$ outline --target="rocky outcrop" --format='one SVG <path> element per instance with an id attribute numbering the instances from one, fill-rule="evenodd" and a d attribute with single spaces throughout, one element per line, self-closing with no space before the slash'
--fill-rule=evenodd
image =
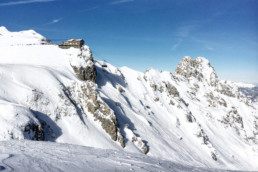
<path id="1" fill-rule="evenodd" d="M 237 96 L 236 93 L 234 93 L 233 87 L 225 83 L 220 82 L 218 86 L 217 92 L 218 91 L 220 93 L 230 97 L 236 97 Z"/>
<path id="2" fill-rule="evenodd" d="M 83 46 L 80 51 L 80 52 L 77 57 L 77 58 L 73 59 L 75 58 L 70 59 L 70 63 L 75 73 L 80 80 L 88 80 L 93 82 L 96 83 L 96 77 L 97 73 L 96 68 L 94 64 L 92 54 L 89 47 L 87 46 Z"/>
<path id="3" fill-rule="evenodd" d="M 89 80 L 95 82 L 96 82 L 96 69 L 94 65 L 90 65 L 92 66 L 87 66 L 86 68 L 82 67 L 79 67 L 79 68 L 75 66 L 72 66 L 73 69 L 75 73 L 80 80 Z"/>
<path id="4" fill-rule="evenodd" d="M 45 140 L 45 136 L 43 128 L 39 125 L 34 123 L 30 123 L 26 125 L 23 130 L 24 132 L 25 138 L 28 139 L 32 140 L 43 141 Z"/>
<path id="5" fill-rule="evenodd" d="M 203 96 L 206 97 L 207 102 L 209 103 L 209 107 L 218 107 L 218 105 L 223 105 L 221 106 L 227 107 L 227 102 L 222 98 L 218 96 L 213 96 L 215 95 L 211 92 L 207 93 Z"/>
<path id="6" fill-rule="evenodd" d="M 124 130 L 126 134 L 127 135 L 128 135 L 130 141 L 132 141 L 135 145 L 137 147 L 145 154 L 147 154 L 149 151 L 149 149 L 147 145 L 142 139 L 141 137 L 137 136 L 136 135 L 130 128 L 129 124 L 127 124 L 124 129 Z"/>
<path id="7" fill-rule="evenodd" d="M 245 130 L 245 126 L 244 125 L 242 116 L 240 115 L 237 109 L 238 108 L 233 107 L 232 108 L 226 115 L 227 116 L 223 116 L 221 120 L 217 120 L 220 122 L 226 127 L 230 127 L 234 128 L 237 134 L 246 140 L 248 140 L 248 138 L 247 134 Z"/>
<path id="8" fill-rule="evenodd" d="M 96 90 L 95 84 L 92 82 L 86 82 L 79 85 L 77 84 L 79 83 L 73 83 L 68 89 L 67 87 L 70 97 L 70 99 L 73 100 L 74 104 L 79 105 L 78 108 L 81 112 L 85 112 L 85 114 L 92 114 L 94 118 L 94 120 L 100 122 L 101 126 L 106 133 L 110 136 L 112 140 L 117 141 L 120 143 L 121 147 L 125 147 L 124 140 L 124 139 L 120 131 L 119 125 L 115 114 L 113 110 L 109 108 L 109 106 L 101 99 Z"/>
<path id="9" fill-rule="evenodd" d="M 89 98 L 87 102 L 88 111 L 92 113 L 96 121 L 97 119 L 101 124 L 102 128 L 107 132 L 114 141 L 119 141 L 121 146 L 123 147 L 125 146 L 124 143 L 122 134 L 120 132 L 119 125 L 116 118 L 115 113 L 110 109 L 106 103 L 101 100 L 96 91 L 91 83 L 87 83 L 86 87 L 83 85 L 81 88 L 83 92 L 84 95 L 82 96 Z"/>
<path id="10" fill-rule="evenodd" d="M 168 94 L 169 95 L 173 97 L 179 97 L 179 93 L 175 86 L 174 86 L 168 82 L 169 83 L 165 83 L 165 84 Z"/>
<path id="11" fill-rule="evenodd" d="M 212 67 L 207 59 L 200 57 L 199 57 L 195 59 L 191 59 L 189 56 L 185 57 L 179 62 L 179 64 L 176 69 L 176 74 L 180 75 L 186 78 L 194 77 L 195 78 L 199 80 L 197 81 L 206 81 L 209 85 L 214 86 L 216 86 L 218 82 L 218 77 L 213 67 Z"/>
<path id="12" fill-rule="evenodd" d="M 223 117 L 223 119 L 224 120 L 220 121 L 226 125 L 229 125 L 231 127 L 244 128 L 244 126 L 242 118 L 238 113 L 237 109 L 233 107 L 232 110 L 231 109 L 225 117 Z"/>
<path id="13" fill-rule="evenodd" d="M 195 119 L 191 112 L 187 112 L 186 115 L 186 117 L 187 121 L 191 123 L 194 122 Z"/>

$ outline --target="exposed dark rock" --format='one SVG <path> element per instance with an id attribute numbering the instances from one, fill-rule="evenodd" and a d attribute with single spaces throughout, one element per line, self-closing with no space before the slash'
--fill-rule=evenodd
<path id="1" fill-rule="evenodd" d="M 171 105 L 175 105 L 175 104 L 171 99 L 169 104 Z"/>
<path id="2" fill-rule="evenodd" d="M 102 128 L 109 134 L 112 140 L 117 141 L 119 142 L 122 147 L 124 147 L 125 146 L 124 141 L 124 139 L 120 131 L 118 122 L 114 112 L 108 107 L 108 105 L 99 98 L 98 98 L 96 90 L 93 87 L 90 83 L 87 83 L 87 88 L 83 87 L 82 88 L 83 93 L 85 98 L 89 98 L 90 101 L 87 101 L 87 105 L 88 111 L 92 113 L 96 121 L 97 119 L 101 124 Z"/>
<path id="3" fill-rule="evenodd" d="M 206 99 L 209 103 L 209 107 L 217 107 L 217 105 L 221 105 L 225 107 L 227 107 L 227 102 L 222 98 L 218 96 L 213 96 L 215 95 L 211 92 L 207 93 L 206 93 L 204 97 L 206 97 Z"/>
<path id="4" fill-rule="evenodd" d="M 28 139 L 40 141 L 44 141 L 45 139 L 44 131 L 40 125 L 34 123 L 31 123 L 27 124 L 24 128 L 24 133 L 26 133 L 26 135 L 30 138 Z"/>
<path id="5" fill-rule="evenodd" d="M 119 85 L 118 90 L 121 94 L 124 90 L 123 91 L 122 87 L 121 88 Z"/>
<path id="6" fill-rule="evenodd" d="M 203 144 L 206 144 L 207 146 L 209 139 L 208 137 L 202 128 L 198 134 L 197 133 L 197 137 L 198 137 L 202 138 Z"/>
<path id="7" fill-rule="evenodd" d="M 226 127 L 230 127 L 234 128 L 237 134 L 248 141 L 248 136 L 247 138 L 246 132 L 244 126 L 243 120 L 242 118 L 238 113 L 237 109 L 233 107 L 232 110 L 229 111 L 227 115 L 222 118 L 222 120 L 217 120 L 220 122 L 226 126 Z"/>
<path id="8" fill-rule="evenodd" d="M 96 69 L 91 51 L 90 51 L 89 47 L 85 46 L 84 46 L 80 49 L 81 53 L 75 58 L 81 59 L 85 62 L 83 64 L 77 63 L 76 59 L 70 59 L 70 62 L 73 69 L 78 78 L 82 80 L 86 80 L 93 81 L 95 84 L 96 82 L 97 71 Z"/>
<path id="9" fill-rule="evenodd" d="M 146 83 L 147 81 L 147 77 L 144 75 L 143 77 L 145 81 Z"/>
<path id="10" fill-rule="evenodd" d="M 218 82 L 218 77 L 214 69 L 210 64 L 207 59 L 206 59 L 199 57 L 195 59 L 194 60 L 189 57 L 184 57 L 179 63 L 179 64 L 176 69 L 176 74 L 184 76 L 186 78 L 194 77 L 195 78 L 199 80 L 197 81 L 202 81 L 206 80 L 207 83 L 212 86 L 216 86 Z M 207 74 L 207 70 L 204 69 L 209 69 Z"/>
<path id="11" fill-rule="evenodd" d="M 179 119 L 177 117 L 176 126 L 177 127 L 179 127 L 181 124 Z"/>
<path id="12" fill-rule="evenodd" d="M 193 117 L 191 112 L 189 112 L 186 114 L 186 118 L 188 122 L 192 123 L 194 119 L 194 117 Z"/>
<path id="13" fill-rule="evenodd" d="M 72 66 L 72 67 L 75 72 L 77 76 L 80 80 L 89 80 L 94 82 L 95 84 L 96 82 L 96 78 L 97 72 L 95 66 L 96 65 L 91 65 L 93 66 L 87 66 L 86 68 L 82 67 L 79 67 L 79 68 L 75 66 Z"/>
<path id="14" fill-rule="evenodd" d="M 139 148 L 140 146 L 140 148 L 144 154 L 147 154 L 149 152 L 148 148 L 145 143 L 144 143 L 140 137 L 133 136 L 132 138 L 132 142 L 134 142 Z"/>
<path id="15" fill-rule="evenodd" d="M 181 102 L 187 107 L 190 105 L 187 103 L 186 102 L 184 99 L 180 98 L 179 101 Z"/>
<path id="16" fill-rule="evenodd" d="M 238 124 L 242 127 L 240 128 L 244 128 L 244 126 L 242 118 L 238 113 L 237 109 L 233 108 L 226 116 L 227 117 L 223 117 L 223 120 L 221 122 L 227 125 L 230 125 L 231 127 L 235 124 L 237 123 Z"/>
<path id="17" fill-rule="evenodd" d="M 219 85 L 219 89 L 216 90 L 222 94 L 226 95 L 230 97 L 236 97 L 236 96 L 233 92 L 233 88 L 229 85 L 220 83 Z"/>
<path id="18" fill-rule="evenodd" d="M 217 157 L 215 153 L 213 151 L 211 154 L 212 159 L 216 161 L 217 161 Z"/>
<path id="19" fill-rule="evenodd" d="M 146 154 L 149 152 L 148 148 L 144 145 L 142 148 L 143 153 Z"/>
<path id="20" fill-rule="evenodd" d="M 157 89 L 157 85 L 155 84 L 150 84 L 150 86 L 153 90 L 154 91 L 158 90 Z"/>
<path id="21" fill-rule="evenodd" d="M 179 93 L 175 86 L 171 85 L 173 84 L 167 83 L 166 82 L 166 87 L 169 95 L 175 97 L 179 97 Z"/>
<path id="22" fill-rule="evenodd" d="M 156 102 L 160 101 L 159 100 L 158 96 L 157 98 L 156 96 L 153 100 Z"/>
<path id="23" fill-rule="evenodd" d="M 218 102 L 219 104 L 225 106 L 223 107 L 227 107 L 227 103 L 222 97 Z"/>

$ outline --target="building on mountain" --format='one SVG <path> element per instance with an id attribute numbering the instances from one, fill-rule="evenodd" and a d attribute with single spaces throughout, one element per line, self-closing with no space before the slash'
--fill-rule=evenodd
<path id="1" fill-rule="evenodd" d="M 63 49 L 67 49 L 71 47 L 77 48 L 81 48 L 84 44 L 84 40 L 82 39 L 70 39 L 66 41 L 61 44 L 59 44 L 59 47 Z"/>

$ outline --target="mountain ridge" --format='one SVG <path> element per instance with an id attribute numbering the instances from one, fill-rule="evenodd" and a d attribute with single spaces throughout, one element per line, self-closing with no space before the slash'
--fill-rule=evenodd
<path id="1" fill-rule="evenodd" d="M 217 74 L 207 59 L 200 57 L 193 59 L 186 57 L 181 60 L 174 74 L 167 72 L 160 72 L 154 69 L 150 69 L 143 73 L 135 71 L 126 67 L 118 68 L 108 63 L 103 67 L 104 62 L 94 59 L 89 47 L 84 45 L 81 49 L 71 48 L 67 50 L 60 49 L 55 45 L 41 45 L 42 37 L 27 36 L 26 32 L 22 32 L 17 35 L 26 35 L 26 39 L 21 40 L 27 44 L 21 47 L 18 39 L 14 42 L 18 44 L 4 45 L 4 50 L 0 52 L 0 79 L 5 85 L 0 86 L 0 122 L 3 127 L 0 131 L 0 140 L 19 139 L 42 140 L 119 150 L 123 150 L 135 153 L 143 153 L 156 158 L 165 158 L 177 163 L 196 166 L 229 169 L 257 170 L 258 150 L 257 142 L 258 128 L 258 105 L 239 91 L 239 86 L 231 82 L 219 80 Z M 0 43 L 9 42 L 9 37 L 0 37 Z M 32 40 L 38 44 L 32 45 L 26 40 Z M 16 35 L 10 32 L 9 35 Z"/>

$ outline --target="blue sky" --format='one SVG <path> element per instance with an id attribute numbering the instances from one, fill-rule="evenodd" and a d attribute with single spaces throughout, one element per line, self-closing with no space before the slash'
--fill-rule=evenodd
<path id="1" fill-rule="evenodd" d="M 185 56 L 190 56 L 193 58 L 200 56 L 205 57 L 211 62 L 218 74 L 220 79 L 224 79 L 249 83 L 258 83 L 258 0 L 148 0 L 15 0 L 0 0 L 0 25 L 6 26 L 11 31 L 16 31 L 29 29 L 33 29 L 50 39 L 55 40 L 59 40 L 73 38 L 84 38 L 87 45 L 91 47 L 93 54 L 96 59 L 105 60 L 116 66 L 126 66 L 140 71 L 144 71 L 150 67 L 160 70 L 164 70 L 173 72 L 181 59 Z"/>

